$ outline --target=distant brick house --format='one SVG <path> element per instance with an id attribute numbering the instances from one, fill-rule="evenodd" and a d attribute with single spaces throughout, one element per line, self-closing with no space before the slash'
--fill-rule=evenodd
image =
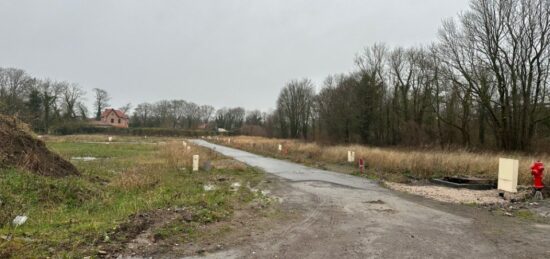
<path id="1" fill-rule="evenodd" d="M 107 125 L 120 128 L 128 128 L 129 124 L 129 117 L 123 112 L 119 110 L 108 108 L 101 114 L 101 123 Z"/>

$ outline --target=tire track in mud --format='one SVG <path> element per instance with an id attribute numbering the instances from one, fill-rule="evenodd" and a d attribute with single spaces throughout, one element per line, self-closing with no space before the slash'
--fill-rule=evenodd
<path id="1" fill-rule="evenodd" d="M 305 232 L 309 228 L 320 219 L 321 213 L 322 208 L 328 203 L 329 200 L 323 199 L 319 196 L 312 193 L 308 193 L 311 197 L 310 203 L 315 205 L 313 208 L 309 209 L 305 216 L 303 220 L 297 223 L 292 224 L 286 228 L 280 233 L 276 235 L 275 240 L 279 240 L 271 245 L 272 247 L 279 250 L 284 255 L 287 249 L 279 249 L 281 248 L 291 246 L 287 243 L 296 239 L 300 234 Z"/>

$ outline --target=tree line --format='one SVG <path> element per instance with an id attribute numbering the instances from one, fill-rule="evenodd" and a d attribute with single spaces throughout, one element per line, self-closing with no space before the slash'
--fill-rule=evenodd
<path id="1" fill-rule="evenodd" d="M 62 121 L 71 120 L 77 120 L 87 117 L 88 110 L 82 101 L 85 92 L 77 84 L 64 81 L 41 80 L 31 76 L 22 69 L 12 68 L 0 68 L 0 113 L 10 115 L 16 116 L 30 124 L 34 130 L 45 132 L 53 125 Z"/>
<path id="2" fill-rule="evenodd" d="M 65 81 L 56 81 L 48 79 L 39 79 L 18 68 L 0 68 L 0 114 L 15 116 L 31 125 L 34 131 L 45 133 L 49 132 L 53 127 L 74 123 L 83 123 L 90 118 L 100 120 L 102 112 L 110 106 L 111 96 L 106 90 L 97 88 L 92 89 L 93 103 L 93 110 L 89 110 L 85 104 L 86 98 L 86 91 L 78 84 Z M 130 103 L 118 108 L 127 114 L 133 109 L 130 119 L 130 127 L 150 127 L 163 128 L 216 130 L 222 128 L 230 132 L 242 132 L 259 135 L 265 135 L 259 126 L 263 124 L 265 114 L 257 110 L 247 111 L 241 107 L 216 109 L 209 105 L 200 105 L 184 100 L 163 100 L 153 103 L 140 103 L 134 109 Z"/>
<path id="3" fill-rule="evenodd" d="M 48 79 L 39 79 L 31 75 L 22 69 L 16 68 L 4 68 L 0 67 L 0 114 L 10 115 L 16 117 L 29 124 L 33 130 L 43 133 L 48 133 L 54 127 L 70 123 L 78 123 L 86 121 L 91 116 L 99 121 L 102 111 L 109 106 L 110 96 L 106 90 L 96 88 L 92 89 L 94 113 L 91 113 L 85 103 L 86 99 L 86 92 L 79 84 L 65 81 L 59 81 Z M 120 108 L 120 109 L 126 112 L 131 108 L 130 103 Z"/>
<path id="4" fill-rule="evenodd" d="M 407 48 L 399 47 L 389 47 L 382 43 L 367 47 L 355 59 L 356 69 L 350 73 L 331 75 L 324 82 L 318 94 L 309 79 L 290 81 L 282 90 L 278 99 L 276 111 L 271 114 L 269 120 L 273 121 L 271 131 L 274 136 L 320 140 L 329 142 L 362 143 L 377 145 L 461 145 L 467 147 L 491 147 L 506 150 L 528 150 L 536 136 L 547 136 L 550 124 L 549 96 L 550 42 L 550 0 L 472 0 L 468 9 L 456 18 L 444 21 L 439 32 L 438 40 L 427 46 Z"/>
<path id="5" fill-rule="evenodd" d="M 199 105 L 195 103 L 183 100 L 163 100 L 153 103 L 141 103 L 136 106 L 131 117 L 131 127 L 156 127 L 165 128 L 188 129 L 194 130 L 198 129 L 209 130 L 214 130 L 223 129 L 230 132 L 260 135 L 266 135 L 263 127 L 266 114 L 258 110 L 253 110 L 247 111 L 241 107 L 228 108 L 226 107 L 216 110 L 212 105 Z"/>

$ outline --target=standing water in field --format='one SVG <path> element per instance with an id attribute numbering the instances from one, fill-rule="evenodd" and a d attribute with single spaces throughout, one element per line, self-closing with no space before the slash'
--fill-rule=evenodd
<path id="1" fill-rule="evenodd" d="M 94 161 L 98 159 L 100 159 L 96 157 L 87 156 L 83 157 L 71 157 L 71 160 L 89 161 Z"/>

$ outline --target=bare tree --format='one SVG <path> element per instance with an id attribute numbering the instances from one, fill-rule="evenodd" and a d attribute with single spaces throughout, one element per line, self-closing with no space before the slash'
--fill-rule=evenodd
<path id="1" fill-rule="evenodd" d="M 71 83 L 65 82 L 60 82 L 59 84 L 61 88 L 62 93 L 62 104 L 64 111 L 64 117 L 69 119 L 73 119 L 77 118 L 77 109 L 82 107 L 77 107 L 79 104 L 79 100 L 85 95 L 85 91 L 78 86 L 78 84 Z M 81 113 L 82 116 L 82 111 Z"/>
<path id="2" fill-rule="evenodd" d="M 34 84 L 35 80 L 28 75 L 24 70 L 13 68 L 0 68 L 0 112 L 8 114 L 17 114 L 23 110 L 24 103 L 23 101 L 24 97 L 30 92 L 31 88 Z"/>
<path id="3" fill-rule="evenodd" d="M 126 114 L 132 109 L 132 104 L 130 103 L 128 103 L 119 108 L 119 110 L 120 110 Z"/>
<path id="4" fill-rule="evenodd" d="M 201 105 L 199 109 L 200 116 L 199 116 L 201 122 L 206 124 L 209 123 L 210 120 L 214 114 L 215 110 L 216 109 L 212 106 L 208 105 Z"/>
<path id="5" fill-rule="evenodd" d="M 527 149 L 535 132 L 536 126 L 549 118 L 545 111 L 544 104 L 547 97 L 550 44 L 550 0 L 511 0 L 507 1 L 485 0 L 473 0 L 470 10 L 461 15 L 459 24 L 448 20 L 441 31 L 441 51 L 452 70 L 460 76 L 459 81 L 465 90 L 469 89 L 489 116 L 499 146 L 504 149 Z"/>
<path id="6" fill-rule="evenodd" d="M 59 110 L 57 104 L 64 89 L 64 83 L 52 82 L 47 80 L 39 83 L 39 88 L 41 93 L 42 99 L 44 131 L 48 131 L 53 119 L 60 117 Z"/>
<path id="7" fill-rule="evenodd" d="M 139 126 L 145 127 L 149 126 L 150 122 L 153 112 L 153 105 L 149 103 L 140 103 L 142 104 L 138 104 L 134 110 L 133 117 L 132 115 L 133 124 Z"/>
<path id="8" fill-rule="evenodd" d="M 87 106 L 83 103 L 82 102 L 78 102 L 77 105 L 78 113 L 79 111 L 78 115 L 82 120 L 86 120 L 88 117 L 88 110 Z"/>
<path id="9" fill-rule="evenodd" d="M 289 135 L 291 138 L 308 137 L 308 131 L 310 124 L 315 93 L 313 85 L 309 79 L 304 79 L 300 80 L 294 80 L 290 82 L 282 89 L 277 102 L 277 107 L 282 119 L 288 123 Z"/>
<path id="10" fill-rule="evenodd" d="M 103 109 L 109 106 L 110 97 L 107 91 L 102 89 L 96 88 L 93 89 L 95 95 L 94 104 L 94 106 L 96 110 L 96 120 L 100 120 Z"/>
<path id="11" fill-rule="evenodd" d="M 245 123 L 249 125 L 260 125 L 263 123 L 263 119 L 261 111 L 257 110 L 252 110 L 254 111 L 249 111 L 246 116 Z"/>
<path id="12" fill-rule="evenodd" d="M 223 128 L 229 131 L 237 130 L 242 126 L 245 119 L 245 112 L 244 108 L 238 107 L 234 108 L 224 108 L 217 111 L 215 120 L 217 128 Z"/>

